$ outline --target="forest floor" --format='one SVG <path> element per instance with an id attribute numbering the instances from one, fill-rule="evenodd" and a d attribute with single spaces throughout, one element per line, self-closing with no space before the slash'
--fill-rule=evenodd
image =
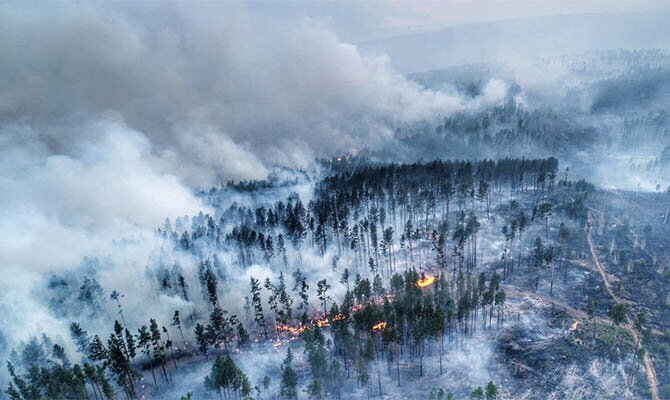
<path id="1" fill-rule="evenodd" d="M 631 351 L 623 352 L 619 363 L 610 359 L 607 343 L 600 338 L 595 341 L 595 331 L 605 326 L 616 332 L 616 326 L 606 313 L 612 303 L 625 303 L 630 311 L 644 308 L 634 284 L 627 285 L 632 295 L 622 294 L 625 280 L 614 264 L 607 266 L 615 269 L 608 271 L 598 254 L 609 241 L 608 232 L 595 238 L 602 247 L 597 247 L 592 234 L 597 235 L 592 216 L 602 212 L 591 207 L 589 214 L 590 222 L 584 236 L 575 234 L 574 245 L 562 260 L 565 276 L 562 281 L 557 274 L 551 295 L 548 278 L 542 277 L 538 290 L 525 275 L 525 262 L 518 261 L 518 271 L 505 280 L 502 286 L 509 299 L 500 329 L 477 328 L 471 336 L 451 343 L 445 337 L 444 372 L 439 374 L 439 342 L 426 344 L 422 378 L 420 370 L 421 361 L 415 358 L 403 358 L 400 364 L 401 382 L 399 387 L 394 366 L 379 358 L 379 377 L 375 364 L 371 370 L 369 387 L 354 387 L 340 398 L 425 399 L 432 389 L 444 387 L 460 398 L 468 398 L 473 383 L 484 386 L 490 379 L 500 384 L 504 399 L 590 399 L 596 389 L 605 392 L 602 398 L 640 399 L 647 388 L 652 400 L 661 400 L 659 379 L 664 380 L 663 370 L 658 378 L 651 352 L 644 352 L 642 365 L 630 361 L 635 350 L 643 346 L 643 336 L 628 315 L 621 329 L 630 332 L 627 343 L 622 345 Z M 256 344 L 238 360 L 244 371 L 275 371 L 288 344 L 292 347 L 296 356 L 294 364 L 302 383 L 307 384 L 309 373 L 299 341 L 274 347 L 270 344 Z M 498 254 L 503 242 L 499 240 L 499 226 L 494 220 L 482 222 L 479 272 L 501 271 Z M 180 371 L 186 370 L 198 387 L 202 382 L 214 355 L 210 355 L 208 364 L 202 355 L 192 354 L 178 359 Z M 422 271 L 431 274 L 437 272 L 428 260 L 434 257 L 429 243 L 422 243 L 415 250 L 414 256 L 424 260 Z M 598 301 L 600 309 L 593 324 L 584 307 L 591 297 L 590 293 L 599 293 Z M 637 249 L 638 235 L 631 229 L 632 239 L 623 246 Z M 544 238 L 544 228 L 540 226 L 526 233 L 528 239 L 536 234 Z M 398 271 L 407 263 L 407 255 L 398 251 Z M 146 369 L 144 383 L 152 382 L 151 369 Z M 656 336 L 663 336 L 662 327 L 648 330 Z M 525 256 L 529 249 L 520 245 L 517 251 Z M 651 247 L 639 250 L 656 257 Z M 592 327 L 594 334 L 593 343 L 586 329 Z M 587 385 L 579 380 L 603 380 Z M 616 398 L 617 390 L 625 390 L 627 394 Z M 259 382 L 262 376 L 250 377 L 253 382 Z M 351 383 L 355 382 L 355 371 L 351 370 Z M 380 381 L 383 389 L 381 397 L 377 388 Z M 276 374 L 273 378 L 273 386 L 278 383 Z M 574 386 L 574 381 L 582 382 L 582 386 Z M 353 259 L 349 259 L 348 266 L 353 267 Z M 569 394 L 574 387 L 578 394 Z M 616 216 L 611 219 L 623 224 Z M 168 371 L 175 369 L 168 363 Z"/>
<path id="2" fill-rule="evenodd" d="M 589 226 L 586 231 L 587 239 L 594 262 L 600 274 L 605 285 L 605 287 L 610 296 L 619 304 L 621 300 L 613 291 L 608 276 L 600 261 L 596 252 L 591 233 L 591 225 L 592 217 L 589 213 Z M 650 394 L 653 400 L 660 400 L 660 396 L 658 388 L 659 384 L 654 366 L 649 353 L 645 351 L 643 356 L 647 378 L 649 386 Z M 642 347 L 641 335 L 634 326 L 628 314 L 626 314 L 626 323 L 627 327 L 632 333 L 635 339 L 636 345 Z"/>

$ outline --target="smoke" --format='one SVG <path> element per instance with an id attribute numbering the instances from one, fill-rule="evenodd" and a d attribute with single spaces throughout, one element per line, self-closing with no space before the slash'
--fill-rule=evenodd
<path id="1" fill-rule="evenodd" d="M 3 186 L 10 188 L 0 200 L 3 215 L 2 244 L 3 261 L 10 264 L 27 263 L 34 269 L 48 261 L 53 265 L 73 260 L 58 257 L 62 252 L 50 250 L 85 244 L 87 234 L 114 234 L 120 237 L 127 229 L 135 227 L 154 228 L 166 217 L 197 212 L 202 208 L 191 192 L 173 175 L 160 168 L 161 161 L 151 155 L 151 145 L 143 135 L 114 122 L 100 122 L 85 128 L 97 131 L 101 136 L 94 140 L 84 139 L 72 147 L 71 154 L 48 154 L 43 143 L 39 142 L 34 131 L 24 126 L 13 126 L 3 130 L 4 150 L 1 154 Z M 45 238 L 44 243 L 35 238 Z"/>
<path id="2" fill-rule="evenodd" d="M 51 153 L 68 153 L 76 142 L 98 134 L 77 128 L 111 111 L 130 128 L 142 132 L 170 172 L 195 185 L 207 185 L 217 178 L 261 178 L 267 174 L 269 165 L 294 165 L 325 155 L 351 151 L 390 139 L 389 124 L 417 120 L 463 107 L 460 97 L 425 89 L 394 72 L 387 56 L 362 56 L 355 45 L 340 42 L 335 34 L 313 20 L 281 21 L 252 14 L 230 4 L 204 4 L 196 10 L 181 4 L 147 4 L 134 6 L 90 4 L 30 4 L 2 6 L 0 23 L 3 27 L 0 50 L 5 55 L 0 63 L 3 78 L 0 82 L 0 116 L 3 121 L 21 121 L 32 127 Z"/>
<path id="3" fill-rule="evenodd" d="M 165 171 L 161 166 L 162 161 L 151 154 L 151 145 L 144 135 L 110 119 L 82 127 L 82 140 L 74 144 L 67 155 L 50 153 L 33 128 L 25 125 L 6 125 L 1 129 L 0 182 L 6 189 L 0 197 L 0 260 L 5 278 L 0 285 L 0 305 L 9 309 L 6 334 L 13 342 L 28 333 L 47 332 L 64 335 L 66 326 L 45 309 L 44 278 L 50 274 L 78 267 L 84 257 L 98 257 L 114 267 L 115 281 L 136 279 L 143 271 L 148 252 L 154 245 L 153 230 L 166 217 L 207 210 L 177 177 Z M 87 131 L 95 131 L 97 135 L 85 136 Z M 73 282 L 74 289 L 78 289 L 80 282 Z"/>

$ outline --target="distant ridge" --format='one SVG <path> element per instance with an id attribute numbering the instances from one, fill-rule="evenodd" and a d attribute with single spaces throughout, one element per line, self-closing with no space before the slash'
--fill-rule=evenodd
<path id="1" fill-rule="evenodd" d="M 358 44 L 364 52 L 389 54 L 396 70 L 405 73 L 427 71 L 462 64 L 502 61 L 513 63 L 533 58 L 623 48 L 647 49 L 656 48 L 670 49 L 670 12 L 656 12 L 658 13 L 557 15 L 468 24 L 436 31 L 405 35 Z"/>

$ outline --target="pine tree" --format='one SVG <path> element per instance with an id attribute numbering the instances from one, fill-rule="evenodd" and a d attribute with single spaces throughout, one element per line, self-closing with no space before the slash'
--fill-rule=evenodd
<path id="1" fill-rule="evenodd" d="M 96 361 L 104 361 L 108 358 L 107 350 L 98 335 L 95 335 L 91 341 L 88 347 L 88 356 L 91 360 Z"/>
<path id="2" fill-rule="evenodd" d="M 310 399 L 318 399 L 322 398 L 324 394 L 323 391 L 323 386 L 322 381 L 318 378 L 314 377 L 312 381 L 308 386 L 307 391 L 308 394 Z"/>
<path id="3" fill-rule="evenodd" d="M 107 400 L 112 400 L 116 398 L 116 393 L 113 386 L 111 385 L 104 372 L 104 368 L 100 366 L 96 366 L 96 379 L 100 386 L 104 395 Z"/>
<path id="4" fill-rule="evenodd" d="M 595 340 L 596 332 L 596 325 L 595 321 L 596 311 L 596 304 L 594 300 L 590 300 L 587 307 L 587 314 L 592 325 L 593 339 L 594 340 Z"/>
<path id="5" fill-rule="evenodd" d="M 165 333 L 167 337 L 167 339 L 165 342 L 165 348 L 170 350 L 171 357 L 173 361 L 176 370 L 177 369 L 178 369 L 177 361 L 177 357 L 175 356 L 174 345 L 174 344 L 170 337 L 168 329 L 164 326 L 162 328 L 163 333 Z"/>
<path id="6" fill-rule="evenodd" d="M 207 362 L 208 360 L 208 345 L 210 341 L 206 334 L 205 329 L 200 323 L 197 323 L 194 329 L 194 333 L 196 337 L 196 342 L 198 345 L 200 352 L 205 355 Z"/>
<path id="7" fill-rule="evenodd" d="M 180 333 L 180 335 L 182 339 L 183 345 L 186 346 L 186 344 L 182 329 L 180 317 L 179 310 L 175 310 L 172 321 L 171 326 L 176 326 Z"/>
<path id="8" fill-rule="evenodd" d="M 128 329 L 124 330 L 127 352 L 128 357 L 133 362 L 136 356 L 136 346 L 135 339 L 131 333 Z"/>
<path id="9" fill-rule="evenodd" d="M 142 352 L 151 363 L 151 370 L 155 388 L 158 388 L 157 382 L 153 366 L 154 366 L 154 360 L 151 356 L 151 335 L 147 326 L 143 325 L 138 329 L 137 340 L 138 344 Z"/>
<path id="10" fill-rule="evenodd" d="M 496 400 L 498 397 L 498 389 L 496 385 L 491 381 L 486 385 L 484 392 L 484 395 L 486 400 Z"/>
<path id="11" fill-rule="evenodd" d="M 209 301 L 213 307 L 217 307 L 219 303 L 218 298 L 217 290 L 218 280 L 216 276 L 208 266 L 204 272 L 204 279 L 207 291 Z"/>
<path id="12" fill-rule="evenodd" d="M 321 301 L 324 307 L 324 314 L 327 314 L 327 301 L 329 297 L 326 292 L 330 289 L 330 285 L 326 283 L 328 282 L 324 279 L 317 282 L 317 296 Z"/>
<path id="13" fill-rule="evenodd" d="M 281 305 L 281 309 L 278 310 L 278 314 L 283 324 L 287 324 L 292 318 L 292 308 L 293 300 L 286 290 L 285 278 L 284 277 L 283 272 L 281 272 L 278 280 L 278 284 L 275 288 L 275 293 L 279 303 Z"/>
<path id="14" fill-rule="evenodd" d="M 382 279 L 379 274 L 376 274 L 373 279 L 373 291 L 376 297 L 380 298 L 385 295 L 386 291 L 383 285 L 383 283 Z"/>
<path id="15" fill-rule="evenodd" d="M 497 326 L 498 327 L 501 323 L 501 319 L 502 313 L 506 299 L 506 294 L 504 290 L 500 290 L 495 294 L 494 301 L 494 302 L 498 311 Z"/>
<path id="16" fill-rule="evenodd" d="M 76 322 L 72 322 L 70 325 L 70 334 L 77 347 L 78 352 L 82 354 L 85 358 L 88 354 L 88 348 L 90 340 L 91 340 L 86 331 Z"/>
<path id="17" fill-rule="evenodd" d="M 115 334 L 111 334 L 107 342 L 108 355 L 107 360 L 107 364 L 117 379 L 117 383 L 124 388 L 130 397 L 134 399 L 137 398 L 137 390 L 135 386 L 135 379 L 138 374 L 132 369 L 131 361 L 128 357 L 128 351 L 122 335 L 122 326 L 115 320 Z"/>
<path id="18" fill-rule="evenodd" d="M 532 252 L 532 267 L 535 272 L 535 281 L 534 285 L 536 290 L 537 290 L 539 282 L 540 271 L 544 265 L 545 259 L 545 250 L 541 239 L 538 236 L 535 240 Z"/>
<path id="19" fill-rule="evenodd" d="M 476 389 L 471 392 L 470 399 L 473 400 L 485 400 L 485 396 L 484 391 L 481 387 L 477 387 Z"/>
<path id="20" fill-rule="evenodd" d="M 265 321 L 260 292 L 260 281 L 252 277 L 250 279 L 251 285 L 252 301 L 254 308 L 254 319 L 257 324 L 258 325 L 263 328 L 264 337 L 267 339 L 268 335 Z"/>
<path id="21" fill-rule="evenodd" d="M 341 276 L 340 281 L 341 284 L 346 285 L 348 291 L 349 289 L 349 285 L 350 273 L 348 268 L 345 268 Z"/>
<path id="22" fill-rule="evenodd" d="M 288 348 L 286 357 L 283 362 L 281 366 L 281 374 L 280 393 L 282 397 L 289 399 L 297 399 L 297 389 L 298 379 L 297 375 L 291 366 L 293 358 L 290 347 Z"/>
<path id="23" fill-rule="evenodd" d="M 124 295 L 115 290 L 113 290 L 110 295 L 110 299 L 115 301 L 117 304 L 118 309 L 118 313 L 120 316 L 123 323 L 123 326 L 127 326 L 124 319 L 123 312 L 120 302 L 120 298 L 124 297 Z"/>
<path id="24" fill-rule="evenodd" d="M 165 348 L 161 338 L 161 333 L 158 327 L 158 325 L 155 319 L 151 318 L 149 326 L 149 331 L 151 336 L 151 340 L 153 353 L 153 358 L 159 362 L 163 376 L 166 382 L 170 380 L 167 372 L 165 368 L 164 359 L 164 352 Z"/>
<path id="25" fill-rule="evenodd" d="M 237 328 L 238 337 L 239 339 L 238 344 L 238 348 L 246 348 L 249 344 L 250 342 L 250 338 L 248 333 L 244 327 L 242 323 L 238 323 Z"/>

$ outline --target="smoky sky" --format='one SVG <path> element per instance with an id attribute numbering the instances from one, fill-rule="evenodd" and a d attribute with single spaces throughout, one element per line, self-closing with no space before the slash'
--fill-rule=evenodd
<path id="1" fill-rule="evenodd" d="M 0 72 L 0 117 L 4 124 L 17 123 L 35 129 L 39 141 L 52 153 L 69 155 L 81 140 L 97 141 L 102 133 L 86 128 L 91 122 L 112 121 L 141 133 L 150 141 L 151 153 L 158 156 L 167 170 L 194 185 L 206 185 L 219 178 L 257 178 L 265 176 L 269 164 L 294 164 L 328 152 L 351 151 L 382 139 L 384 126 L 390 122 L 423 118 L 434 112 L 447 112 L 459 106 L 459 98 L 423 89 L 393 71 L 387 56 L 362 57 L 356 46 L 340 41 L 337 36 L 316 21 L 305 18 L 291 24 L 251 14 L 232 4 L 198 4 L 197 8 L 181 4 L 101 5 L 93 4 L 31 3 L 23 5 L 4 5 L 0 17 L 2 27 Z"/>
<path id="2" fill-rule="evenodd" d="M 5 136 L 24 136 L 11 143 L 33 141 L 48 154 L 81 158 L 81 143 L 102 145 L 111 132 L 94 128 L 100 123 L 146 137 L 144 162 L 155 172 L 174 176 L 188 186 L 203 187 L 227 179 L 263 178 L 274 165 L 301 165 L 315 157 L 354 152 L 393 140 L 393 129 L 403 123 L 424 120 L 482 104 L 468 102 L 449 90 L 429 90 L 397 73 L 395 65 L 403 66 L 426 59 L 441 60 L 446 52 L 451 63 L 479 48 L 473 41 L 458 41 L 439 51 L 423 50 L 391 59 L 384 51 L 397 52 L 396 47 L 369 52 L 339 38 L 338 32 L 349 31 L 332 4 L 300 7 L 298 2 L 281 13 L 279 4 L 188 3 L 30 3 L 0 5 L 0 128 Z M 387 21 L 407 9 L 408 15 L 425 15 L 425 8 L 399 3 L 372 11 L 371 6 L 348 4 L 359 20 L 374 25 L 392 25 Z M 523 46 L 516 41 L 497 48 Z M 446 14 L 445 7 L 437 7 L 438 14 Z M 30 139 L 18 131 L 32 131 Z M 455 11 L 468 9 L 453 3 Z M 464 10 L 463 21 L 472 20 Z M 489 99 L 497 102 L 504 94 Z"/>

